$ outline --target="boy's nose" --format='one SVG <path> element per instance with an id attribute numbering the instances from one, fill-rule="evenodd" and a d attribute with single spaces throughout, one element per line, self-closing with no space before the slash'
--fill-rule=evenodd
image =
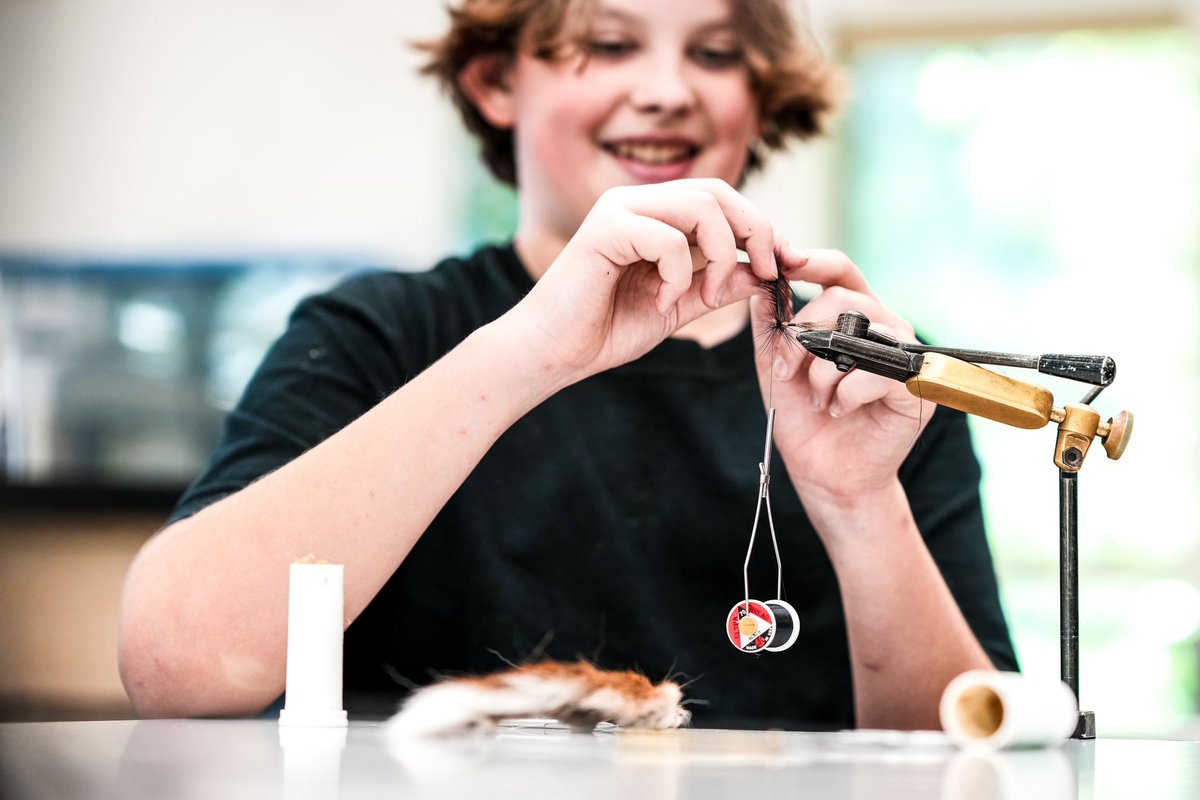
<path id="1" fill-rule="evenodd" d="M 696 103 L 696 94 L 687 77 L 686 64 L 680 60 L 672 58 L 660 58 L 646 64 L 644 69 L 638 71 L 638 77 L 631 94 L 631 103 L 641 111 L 664 113 L 678 113 L 688 111 Z"/>

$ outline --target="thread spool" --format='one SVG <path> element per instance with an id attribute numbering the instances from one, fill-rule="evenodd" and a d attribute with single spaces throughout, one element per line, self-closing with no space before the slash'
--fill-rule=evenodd
<path id="1" fill-rule="evenodd" d="M 1072 690 L 1057 679 L 1026 676 L 1018 673 L 981 670 L 972 670 L 959 675 L 946 688 L 940 702 L 939 713 L 943 728 L 955 744 L 964 748 L 991 750 L 1014 747 L 1038 747 L 1057 746 L 1070 737 L 1078 722 L 1078 706 Z"/>
<path id="2" fill-rule="evenodd" d="M 768 609 L 772 611 L 776 623 L 773 641 L 766 646 L 767 651 L 778 652 L 788 649 L 795 643 L 799 632 L 799 618 L 795 608 L 784 600 L 774 599 L 766 602 Z"/>
<path id="3" fill-rule="evenodd" d="M 757 653 L 768 648 L 776 637 L 777 621 L 774 613 L 766 603 L 752 599 L 740 601 L 732 608 L 727 617 L 726 630 L 729 640 L 735 648 L 747 653 Z"/>
<path id="4" fill-rule="evenodd" d="M 764 602 L 755 600 L 741 601 L 732 608 L 727 618 L 726 631 L 730 642 L 742 652 L 753 653 L 764 651 L 779 652 L 790 648 L 797 640 L 799 629 L 799 616 L 794 607 L 786 601 L 775 599 Z"/>

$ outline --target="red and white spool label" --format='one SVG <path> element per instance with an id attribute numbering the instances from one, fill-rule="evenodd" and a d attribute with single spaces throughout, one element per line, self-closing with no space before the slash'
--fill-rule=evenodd
<path id="1" fill-rule="evenodd" d="M 738 602 L 731 610 L 727 618 L 726 629 L 730 642 L 741 651 L 749 653 L 759 652 L 767 648 L 774 638 L 776 625 L 774 613 L 764 603 L 754 600 Z"/>

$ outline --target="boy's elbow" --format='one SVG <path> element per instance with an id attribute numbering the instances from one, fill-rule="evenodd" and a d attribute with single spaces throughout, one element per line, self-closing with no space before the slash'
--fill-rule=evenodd
<path id="1" fill-rule="evenodd" d="M 149 628 L 146 621 L 136 619 L 136 615 L 124 611 L 118 642 L 118 664 L 121 681 L 138 718 L 240 717 L 258 714 L 275 699 L 269 691 L 256 691 L 250 687 L 237 685 L 224 675 L 214 674 L 203 666 L 205 660 L 185 651 L 181 642 L 169 642 Z"/>
<path id="2" fill-rule="evenodd" d="M 118 635 L 118 669 L 123 686 L 137 716 L 144 718 L 156 718 L 177 716 L 171 700 L 180 694 L 177 680 L 168 667 L 158 644 L 147 634 L 146 629 L 152 625 L 130 600 L 128 586 L 122 607 Z"/>
<path id="3" fill-rule="evenodd" d="M 168 682 L 160 670 L 156 676 L 153 656 L 130 646 L 123 635 L 118 648 L 118 660 L 120 677 L 125 690 L 136 714 L 140 718 L 159 718 L 175 716 L 168 700 L 173 694 L 167 684 Z"/>
<path id="4" fill-rule="evenodd" d="M 149 718 L 173 716 L 170 700 L 179 696 L 178 687 L 171 685 L 174 671 L 169 666 L 170 633 L 172 626 L 166 622 L 171 595 L 161 593 L 161 581 L 155 579 L 163 574 L 155 555 L 162 536 L 162 531 L 144 546 L 135 558 L 125 578 L 119 609 L 117 637 L 117 660 L 120 679 L 138 717 Z"/>
<path id="5" fill-rule="evenodd" d="M 160 616 L 153 613 L 153 605 L 140 596 L 137 586 L 130 579 L 126 586 L 119 619 L 117 654 L 119 674 L 126 693 L 138 717 L 151 718 L 194 716 L 204 715 L 201 709 L 186 710 L 186 706 L 195 706 L 198 697 L 193 687 L 188 686 L 196 680 L 188 675 L 188 660 L 177 643 L 171 642 L 171 626 Z"/>
<path id="6" fill-rule="evenodd" d="M 243 669 L 230 671 L 228 656 L 220 653 L 221 647 L 202 641 L 206 634 L 186 633 L 187 626 L 180 624 L 178 609 L 173 605 L 178 599 L 172 588 L 159 578 L 165 573 L 151 565 L 154 560 L 143 552 L 136 560 L 126 579 L 119 616 L 117 646 L 118 669 L 123 686 L 136 714 L 142 718 L 238 716 L 257 714 L 275 699 L 269 679 L 243 663 Z"/>

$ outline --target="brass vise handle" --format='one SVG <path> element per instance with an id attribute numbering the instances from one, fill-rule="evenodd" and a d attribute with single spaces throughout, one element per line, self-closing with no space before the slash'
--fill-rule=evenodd
<path id="1" fill-rule="evenodd" d="M 1119 459 L 1124 452 L 1133 429 L 1133 415 L 1125 410 L 1102 424 L 1098 413 L 1090 405 L 1069 403 L 1063 408 L 1053 407 L 1053 395 L 1045 388 L 1009 377 L 941 353 L 925 352 L 920 370 L 905 381 L 910 393 L 923 399 L 1020 428 L 1037 429 L 1052 421 L 1060 425 L 1054 460 L 1061 470 L 1072 472 L 1078 471 L 1093 439 L 1099 436 L 1110 459 Z"/>

